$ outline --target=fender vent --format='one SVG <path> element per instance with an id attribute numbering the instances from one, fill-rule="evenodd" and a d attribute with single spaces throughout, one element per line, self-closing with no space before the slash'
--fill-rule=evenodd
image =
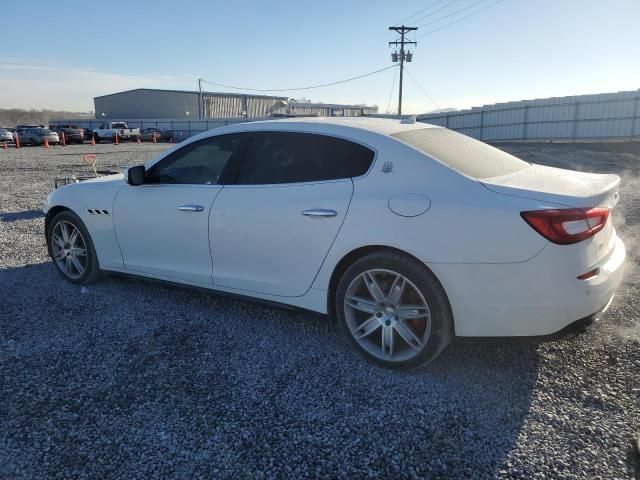
<path id="1" fill-rule="evenodd" d="M 110 215 L 110 213 L 108 210 L 102 209 L 86 209 L 86 212 L 91 215 Z"/>

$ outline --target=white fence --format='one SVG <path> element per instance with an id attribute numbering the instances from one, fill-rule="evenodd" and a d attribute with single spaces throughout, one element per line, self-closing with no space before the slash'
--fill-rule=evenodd
<path id="1" fill-rule="evenodd" d="M 538 141 L 627 140 L 640 140 L 640 90 L 624 92 L 532 100 L 493 104 L 460 111 L 418 115 L 418 121 L 444 126 L 475 138 L 487 141 Z"/>
<path id="2" fill-rule="evenodd" d="M 640 140 L 640 90 L 634 91 L 530 100 L 493 104 L 461 111 L 417 115 L 418 121 L 443 126 L 484 141 L 550 141 L 625 140 L 629 141 Z M 58 121 L 62 123 L 74 123 L 86 128 L 96 128 L 102 123 L 112 121 L 126 121 L 130 128 L 157 128 L 161 130 L 171 132 L 175 141 L 180 141 L 204 131 L 232 124 L 263 119 L 224 118 L 196 120 L 170 119 L 152 120 L 148 119 L 103 118 L 92 120 L 83 119 Z M 370 116 L 393 118 L 399 117 L 378 114 Z"/>

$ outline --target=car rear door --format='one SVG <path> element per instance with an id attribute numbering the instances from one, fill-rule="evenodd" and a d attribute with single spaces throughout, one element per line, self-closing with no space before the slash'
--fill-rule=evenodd
<path id="1" fill-rule="evenodd" d="M 341 227 L 348 210 L 353 190 L 353 183 L 346 170 L 345 153 L 345 141 L 327 136 L 304 133 L 280 132 L 257 132 L 242 164 L 236 184 L 225 186 L 216 199 L 210 219 L 211 243 L 214 268 L 214 283 L 218 286 L 249 292 L 282 296 L 301 296 L 309 289 Z"/>
<path id="2" fill-rule="evenodd" d="M 147 179 L 143 185 L 135 186 L 127 185 L 118 192 L 114 204 L 114 225 L 126 269 L 131 272 L 166 279 L 206 285 L 213 284 L 209 234 L 209 213 L 216 198 L 220 193 L 226 169 L 235 164 L 235 158 L 242 155 L 251 136 L 245 133 L 212 137 L 189 144 L 177 150 L 155 165 L 147 173 Z"/>

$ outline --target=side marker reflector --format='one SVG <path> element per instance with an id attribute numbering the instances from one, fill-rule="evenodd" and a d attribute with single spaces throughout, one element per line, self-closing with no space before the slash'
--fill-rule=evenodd
<path id="1" fill-rule="evenodd" d="M 590 271 L 577 276 L 577 279 L 582 280 L 587 280 L 587 279 L 595 277 L 599 272 L 599 268 L 597 268 Z"/>

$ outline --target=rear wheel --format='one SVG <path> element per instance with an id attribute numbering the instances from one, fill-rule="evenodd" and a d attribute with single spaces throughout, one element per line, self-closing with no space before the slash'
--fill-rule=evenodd
<path id="1" fill-rule="evenodd" d="M 402 253 L 390 251 L 378 251 L 370 254 L 358 260 L 346 270 L 338 285 L 336 293 L 336 315 L 342 327 L 359 350 L 376 363 L 390 367 L 412 367 L 431 361 L 448 345 L 454 335 L 453 320 L 450 306 L 443 288 L 433 274 L 420 262 Z"/>
<path id="2" fill-rule="evenodd" d="M 58 271 L 70 282 L 85 284 L 96 280 L 100 274 L 98 261 L 92 241 L 86 228 L 78 216 L 70 211 L 64 211 L 55 216 L 49 224 L 47 235 L 47 242 L 49 253 Z"/>

